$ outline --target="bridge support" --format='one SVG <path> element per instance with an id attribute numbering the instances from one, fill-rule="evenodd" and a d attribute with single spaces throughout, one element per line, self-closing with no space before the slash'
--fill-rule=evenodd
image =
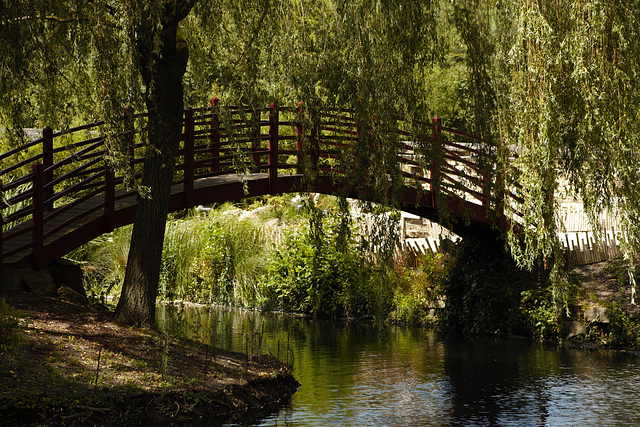
<path id="1" fill-rule="evenodd" d="M 446 297 L 446 302 L 443 319 L 443 328 L 451 334 L 498 335 L 510 332 L 507 328 L 515 327 L 518 321 L 516 309 L 519 305 L 521 292 L 536 286 L 536 276 L 529 271 L 520 269 L 507 251 L 503 236 L 497 231 L 489 229 L 466 235 L 455 249 L 455 263 L 443 285 Z"/>
<path id="2" fill-rule="evenodd" d="M 184 204 L 185 208 L 189 208 L 193 206 L 192 204 L 194 189 L 194 175 L 195 171 L 194 164 L 194 157 L 195 131 L 194 114 L 193 109 L 189 108 L 185 110 L 184 125 L 184 189 Z"/>
<path id="3" fill-rule="evenodd" d="M 432 162 L 430 174 L 430 189 L 432 200 L 432 206 L 437 207 L 438 194 L 440 190 L 440 184 L 441 176 L 440 172 L 442 159 L 441 129 L 442 125 L 440 116 L 434 116 L 433 121 L 432 145 L 431 156 Z"/>
<path id="4" fill-rule="evenodd" d="M 269 163 L 268 170 L 269 188 L 270 194 L 276 193 L 278 188 L 277 181 L 278 176 L 279 154 L 279 150 L 278 146 L 279 142 L 279 114 L 275 104 L 271 102 L 269 114 L 269 157 L 268 161 Z"/>

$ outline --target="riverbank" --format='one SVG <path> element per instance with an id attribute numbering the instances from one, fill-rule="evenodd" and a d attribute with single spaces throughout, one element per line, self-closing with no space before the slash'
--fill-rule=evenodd
<path id="1" fill-rule="evenodd" d="M 5 293 L 0 295 L 8 304 L 21 312 L 17 332 L 19 339 L 16 350 L 6 355 L 0 363 L 0 417 L 5 425 L 61 425 L 91 424 L 114 425 L 148 423 L 161 424 L 195 422 L 221 422 L 258 417 L 269 413 L 270 409 L 289 398 L 299 386 L 287 366 L 268 356 L 249 360 L 246 355 L 180 341 L 154 331 L 123 327 L 112 322 L 108 311 L 72 304 L 57 299 L 20 293 Z"/>

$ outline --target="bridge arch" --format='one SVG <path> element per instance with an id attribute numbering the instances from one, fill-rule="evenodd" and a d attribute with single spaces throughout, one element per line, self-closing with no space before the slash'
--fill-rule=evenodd
<path id="1" fill-rule="evenodd" d="M 136 189 L 127 189 L 126 180 L 141 176 L 145 145 L 138 135 L 145 125 L 146 113 L 134 114 L 128 107 L 118 129 L 106 136 L 103 122 L 92 123 L 60 132 L 45 128 L 41 138 L 0 155 L 0 187 L 3 213 L 0 246 L 2 265 L 41 267 L 50 264 L 72 250 L 113 229 L 133 222 L 139 195 Z M 352 111 L 344 109 L 315 109 L 309 113 L 301 103 L 295 107 L 250 108 L 238 106 L 222 107 L 213 99 L 211 108 L 185 109 L 183 138 L 176 160 L 169 210 L 173 212 L 200 205 L 237 200 L 248 197 L 304 191 L 337 195 L 342 189 L 337 181 L 344 180 L 345 168 L 340 164 L 341 153 L 352 148 L 363 129 Z M 496 227 L 506 232 L 512 221 L 504 213 L 505 202 L 516 206 L 520 201 L 493 172 L 496 167 L 482 159 L 482 152 L 494 149 L 481 139 L 463 132 L 445 127 L 437 117 L 432 122 L 420 124 L 428 131 L 418 148 L 406 122 L 397 120 L 397 164 L 404 181 L 400 200 L 402 210 L 440 223 L 442 208 L 452 216 L 447 226 L 460 236 L 481 228 Z M 123 167 L 118 173 L 112 165 L 110 143 L 118 140 L 128 154 Z M 316 177 L 310 185 L 304 173 L 304 168 L 312 168 Z M 362 197 L 354 191 L 345 195 L 355 198 Z"/>

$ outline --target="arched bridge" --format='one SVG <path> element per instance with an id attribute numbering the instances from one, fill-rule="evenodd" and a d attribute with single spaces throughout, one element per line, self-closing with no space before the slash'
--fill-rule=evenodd
<path id="1" fill-rule="evenodd" d="M 125 184 L 126 179 L 139 179 L 144 161 L 145 144 L 140 137 L 146 122 L 146 116 L 126 109 L 123 120 L 109 128 L 102 121 L 59 132 L 45 128 L 41 138 L 0 155 L 0 189 L 2 193 L 2 227 L 0 237 L 2 264 L 18 266 L 45 266 L 74 249 L 106 232 L 133 222 L 139 193 Z M 360 124 L 376 122 L 358 120 L 350 110 L 320 108 L 307 110 L 302 103 L 295 107 L 267 108 L 222 107 L 213 101 L 211 108 L 189 109 L 184 112 L 184 131 L 181 146 L 177 155 L 169 211 L 177 211 L 199 205 L 236 200 L 246 197 L 310 190 L 317 193 L 336 194 L 340 189 L 337 182 L 345 179 L 345 154 L 352 151 L 365 131 L 372 135 L 376 127 Z M 449 226 L 459 235 L 477 228 L 496 227 L 507 231 L 511 222 L 504 212 L 505 203 L 516 207 L 520 200 L 496 174 L 497 167 L 483 153 L 496 153 L 496 148 L 475 136 L 442 126 L 436 117 L 432 123 L 409 123 L 398 119 L 391 131 L 397 146 L 396 166 L 403 179 L 401 202 L 403 210 L 440 222 L 439 207 L 450 214 Z M 306 185 L 304 168 L 312 170 L 315 177 L 310 186 Z M 116 154 L 122 157 L 118 171 L 113 167 Z M 119 150 L 110 149 L 114 143 L 119 144 Z"/>

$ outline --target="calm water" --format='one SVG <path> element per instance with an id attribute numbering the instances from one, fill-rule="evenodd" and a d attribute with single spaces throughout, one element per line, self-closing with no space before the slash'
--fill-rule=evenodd
<path id="1" fill-rule="evenodd" d="M 264 351 L 294 362 L 294 376 L 302 384 L 289 403 L 263 420 L 247 421 L 245 425 L 274 426 L 385 426 L 496 425 L 577 426 L 640 425 L 640 360 L 635 356 L 615 352 L 579 350 L 517 341 L 468 340 L 460 341 L 443 341 L 431 332 L 401 327 L 379 328 L 372 325 L 335 321 L 317 321 L 278 315 L 265 315 L 235 310 L 218 310 L 188 307 L 179 310 L 159 307 L 159 321 L 174 329 L 179 324 L 187 324 L 187 332 L 217 346 L 240 351 L 251 346 L 251 336 L 256 349 L 262 333 Z M 179 317 L 185 318 L 187 322 L 174 321 Z M 287 341 L 292 351 L 286 353 Z"/>

